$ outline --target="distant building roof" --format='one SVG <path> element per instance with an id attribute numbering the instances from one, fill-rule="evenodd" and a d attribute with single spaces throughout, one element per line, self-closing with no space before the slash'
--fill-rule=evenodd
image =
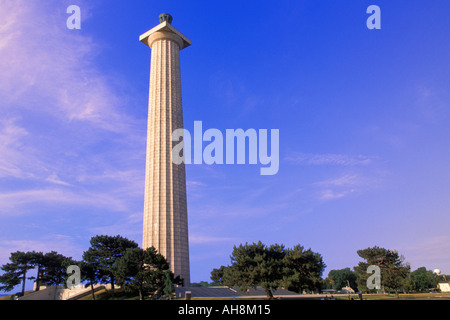
<path id="1" fill-rule="evenodd" d="M 261 287 L 257 287 L 256 289 L 250 288 L 245 292 L 239 291 L 239 287 L 176 287 L 175 290 L 177 298 L 184 297 L 186 292 L 191 292 L 191 297 L 215 298 L 232 297 L 257 296 L 265 297 L 267 292 Z M 296 295 L 299 294 L 285 289 L 278 289 L 271 292 L 274 296 L 289 295 Z"/>

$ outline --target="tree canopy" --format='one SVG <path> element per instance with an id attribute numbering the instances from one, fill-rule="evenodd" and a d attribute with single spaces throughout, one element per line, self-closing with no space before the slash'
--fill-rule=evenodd
<path id="1" fill-rule="evenodd" d="M 0 290 L 5 291 L 12 291 L 16 285 L 22 284 L 21 294 L 23 295 L 25 291 L 25 284 L 27 279 L 31 280 L 36 279 L 36 291 L 40 290 L 40 286 L 43 282 L 47 285 L 59 285 L 64 284 L 67 277 L 66 268 L 70 265 L 75 263 L 75 261 L 54 251 L 44 254 L 41 252 L 30 251 L 32 252 L 24 252 L 18 251 L 10 254 L 10 262 L 0 268 L 5 272 L 0 278 L 0 282 L 5 285 L 0 287 Z M 37 268 L 36 277 L 27 277 L 29 271 Z"/>
<path id="2" fill-rule="evenodd" d="M 381 283 L 383 294 L 386 288 L 392 289 L 397 293 L 400 288 L 404 287 L 405 283 L 405 280 L 410 272 L 410 266 L 404 262 L 404 257 L 398 254 L 397 250 L 390 250 L 376 246 L 374 247 L 356 251 L 358 255 L 365 260 L 354 267 L 354 269 L 358 276 L 358 288 L 362 291 L 370 291 L 367 287 L 367 279 L 371 276 L 367 272 L 369 266 L 374 265 L 379 267 L 381 271 Z"/>
<path id="3" fill-rule="evenodd" d="M 268 298 L 273 298 L 273 291 L 279 288 L 285 288 L 297 292 L 317 290 L 325 286 L 338 290 L 349 284 L 353 289 L 368 292 L 367 281 L 371 274 L 367 273 L 370 265 L 380 267 L 381 291 L 394 290 L 397 295 L 400 288 L 405 292 L 426 290 L 436 288 L 438 281 L 445 280 L 444 275 L 439 276 L 423 267 L 411 272 L 409 264 L 405 260 L 396 250 L 390 250 L 376 246 L 356 251 L 363 260 L 352 270 L 348 268 L 329 271 L 327 279 L 322 280 L 322 274 L 326 266 L 321 255 L 300 245 L 288 248 L 280 244 L 266 245 L 261 242 L 235 246 L 230 257 L 231 262 L 229 266 L 223 266 L 212 270 L 211 275 L 214 284 L 238 287 L 243 291 L 249 288 L 263 287 Z M 8 263 L 0 267 L 3 273 L 0 277 L 0 291 L 10 291 L 21 284 L 21 293 L 25 294 L 25 280 L 35 280 L 35 291 L 39 290 L 41 285 L 64 285 L 68 277 L 67 266 L 78 265 L 81 270 L 81 280 L 91 286 L 93 300 L 95 298 L 93 285 L 110 283 L 113 295 L 115 282 L 126 291 L 137 293 L 142 300 L 145 296 L 171 298 L 174 284 L 183 285 L 182 279 L 174 277 L 165 258 L 154 247 L 144 250 L 139 248 L 136 242 L 120 236 L 92 236 L 89 247 L 83 254 L 83 260 L 78 262 L 54 251 L 46 253 L 33 251 L 25 252 L 18 251 L 11 253 Z M 207 282 L 201 282 L 197 286 L 209 286 Z"/>
<path id="4" fill-rule="evenodd" d="M 118 284 L 127 291 L 137 291 L 141 301 L 146 295 L 155 296 L 159 294 L 165 294 L 170 297 L 172 290 L 172 284 L 175 279 L 173 274 L 169 269 L 169 265 L 165 258 L 157 252 L 155 248 L 152 247 L 145 250 L 138 248 L 131 248 L 127 249 L 123 256 L 119 261 L 116 268 L 116 273 Z M 180 283 L 179 277 L 175 282 Z"/>
<path id="5" fill-rule="evenodd" d="M 432 288 L 436 288 L 438 283 L 438 276 L 431 271 L 432 270 L 427 270 L 425 267 L 421 267 L 410 273 L 411 283 L 411 287 L 410 289 L 414 291 L 424 291 Z"/>
<path id="6" fill-rule="evenodd" d="M 1 268 L 4 273 L 0 278 L 0 283 L 3 283 L 5 285 L 0 287 L 0 290 L 5 291 L 11 290 L 16 286 L 22 283 L 22 296 L 25 291 L 25 284 L 27 272 L 32 269 L 34 269 L 33 262 L 33 253 L 29 252 L 24 252 L 18 251 L 10 254 L 10 263 L 5 264 Z"/>
<path id="7" fill-rule="evenodd" d="M 350 286 L 353 290 L 357 291 L 358 286 L 357 285 L 357 276 L 355 272 L 354 272 L 349 268 L 345 268 L 343 269 L 335 270 L 331 270 L 328 274 L 328 279 L 331 280 L 332 288 L 336 290 L 339 290 L 347 286 Z"/>
<path id="8" fill-rule="evenodd" d="M 218 269 L 214 269 L 211 273 L 211 279 L 215 282 L 230 286 L 239 286 L 243 291 L 250 287 L 255 288 L 259 286 L 263 288 L 266 292 L 267 298 L 273 298 L 273 291 L 281 287 L 286 287 L 292 290 L 299 291 L 303 289 L 308 289 L 312 290 L 320 287 L 321 283 L 321 276 L 324 269 L 325 265 L 320 254 L 311 251 L 311 249 L 305 250 L 303 246 L 298 245 L 291 249 L 287 249 L 282 245 L 277 244 L 266 246 L 261 242 L 235 246 L 232 253 L 230 266 L 222 266 Z"/>
<path id="9" fill-rule="evenodd" d="M 3 273 L 0 277 L 0 291 L 10 291 L 22 283 L 22 296 L 25 292 L 25 280 L 35 280 L 36 291 L 43 283 L 47 286 L 65 285 L 68 278 L 67 268 L 72 265 L 76 265 L 80 267 L 82 281 L 88 283 L 91 287 L 93 300 L 95 298 L 93 285 L 110 283 L 114 294 L 114 285 L 116 281 L 124 290 L 138 293 L 142 300 L 147 295 L 155 297 L 160 296 L 171 298 L 174 284 L 182 285 L 183 281 L 179 276 L 174 277 L 165 258 L 152 247 L 146 250 L 138 248 L 138 243 L 120 236 L 107 236 L 103 235 L 91 237 L 90 248 L 84 252 L 82 261 L 76 261 L 54 251 L 48 253 L 36 252 L 24 252 L 18 251 L 10 254 L 10 262 L 1 267 Z M 35 277 L 29 274 L 35 269 Z"/>
<path id="10" fill-rule="evenodd" d="M 94 268 L 87 268 L 89 280 L 91 284 L 100 282 L 103 283 L 108 279 L 112 289 L 114 292 L 116 265 L 127 249 L 138 248 L 138 243 L 120 236 L 109 236 L 103 235 L 92 237 L 90 242 L 91 246 L 88 250 L 83 253 L 83 261 L 85 262 L 84 267 L 87 264 Z"/>

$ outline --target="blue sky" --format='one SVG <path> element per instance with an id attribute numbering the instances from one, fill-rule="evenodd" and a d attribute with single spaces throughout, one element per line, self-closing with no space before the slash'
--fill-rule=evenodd
<path id="1" fill-rule="evenodd" d="M 192 46 L 181 52 L 183 102 L 185 128 L 193 131 L 194 121 L 202 121 L 204 129 L 280 129 L 280 170 L 276 176 L 260 176 L 260 165 L 187 165 L 187 182 L 192 281 L 209 281 L 211 269 L 228 264 L 233 246 L 247 242 L 282 243 L 289 247 L 300 244 L 322 254 L 328 270 L 355 266 L 358 262 L 357 250 L 376 245 L 399 250 L 414 269 L 423 266 L 450 274 L 450 214 L 450 141 L 450 80 L 449 1 L 326 1 L 158 1 L 0 0 L 0 264 L 6 263 L 11 251 L 57 251 L 78 260 L 89 245 L 90 237 L 100 234 L 122 235 L 141 244 L 148 92 L 151 50 L 138 41 L 140 35 L 158 24 L 158 14 L 168 12 L 174 16 L 173 25 L 192 41 Z M 67 7 L 73 4 L 80 6 L 82 17 L 81 31 L 66 29 Z M 368 30 L 366 8 L 373 3 L 381 8 L 381 30 Z"/>

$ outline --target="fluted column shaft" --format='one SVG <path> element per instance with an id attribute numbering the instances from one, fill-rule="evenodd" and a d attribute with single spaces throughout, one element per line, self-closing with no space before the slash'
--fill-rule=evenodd
<path id="1" fill-rule="evenodd" d="M 152 50 L 150 80 L 149 109 L 145 191 L 143 249 L 154 246 L 167 260 L 173 273 L 182 277 L 186 286 L 190 283 L 189 250 L 185 168 L 184 164 L 176 165 L 172 163 L 172 150 L 174 143 L 171 139 L 173 131 L 183 127 L 183 120 L 180 67 L 180 40 L 177 35 L 169 32 L 160 31 L 151 35 L 148 39 L 148 44 Z"/>

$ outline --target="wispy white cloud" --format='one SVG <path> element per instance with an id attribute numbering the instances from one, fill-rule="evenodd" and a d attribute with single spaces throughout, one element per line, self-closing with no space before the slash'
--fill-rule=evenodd
<path id="1" fill-rule="evenodd" d="M 366 174 L 356 173 L 346 173 L 335 178 L 325 180 L 314 183 L 314 185 L 317 189 L 316 195 L 319 200 L 326 201 L 340 199 L 348 196 L 354 194 L 358 194 L 376 187 L 380 184 L 380 178 L 375 178 L 367 176 Z"/>
<path id="2" fill-rule="evenodd" d="M 64 10 L 54 11 L 55 4 L 62 5 L 56 1 L 38 2 L 18 0 L 3 0 L 0 9 L 0 20 L 2 24 L 0 30 L 0 94 L 5 103 L 1 104 L 0 108 L 4 110 L 12 107 L 27 110 L 39 110 L 68 123 L 75 121 L 82 121 L 103 129 L 118 132 L 123 132 L 131 120 L 119 107 L 124 102 L 115 94 L 112 82 L 95 68 L 94 61 L 101 48 L 88 36 L 72 32 L 66 28 L 64 23 L 66 16 Z M 84 12 L 88 11 L 85 5 Z"/>
<path id="3" fill-rule="evenodd" d="M 20 251 L 24 252 L 33 251 L 46 253 L 51 251 L 55 251 L 66 256 L 76 259 L 80 259 L 81 255 L 86 248 L 81 248 L 74 237 L 62 234 L 53 233 L 51 234 L 47 234 L 37 239 L 31 240 L 2 240 L 0 243 L 0 264 L 4 264 L 7 263 L 12 252 Z"/>
<path id="4" fill-rule="evenodd" d="M 0 193 L 0 214 L 14 215 L 29 214 L 35 210 L 37 203 L 41 206 L 49 205 L 64 204 L 69 205 L 73 208 L 84 208 L 88 207 L 97 208 L 114 211 L 128 211 L 130 207 L 127 197 L 122 197 L 117 193 L 93 191 L 87 191 L 73 190 L 58 188 L 51 188 L 47 189 L 34 189 Z"/>
<path id="5" fill-rule="evenodd" d="M 380 163 L 379 157 L 375 156 L 358 155 L 336 154 L 329 153 L 325 154 L 295 153 L 285 158 L 287 162 L 295 165 L 308 166 L 325 166 L 329 168 L 335 168 L 339 170 L 333 177 L 313 183 L 311 188 L 315 194 L 314 198 L 320 201 L 327 201 L 339 199 L 368 190 L 379 185 L 381 180 L 379 171 L 375 177 L 373 170 L 374 166 Z"/>
<path id="6" fill-rule="evenodd" d="M 89 232 L 93 235 L 116 235 L 120 234 L 122 236 L 135 241 L 140 245 L 142 241 L 142 232 L 143 214 L 140 210 L 139 212 L 134 212 L 130 214 L 125 214 L 119 219 L 115 221 L 111 222 L 106 220 L 97 226 L 89 228 Z"/>
<path id="7" fill-rule="evenodd" d="M 414 93 L 412 97 L 415 100 L 411 103 L 416 109 L 421 123 L 430 123 L 436 124 L 443 120 L 448 118 L 449 115 L 447 105 L 448 105 L 445 101 L 446 93 L 440 92 L 441 88 L 432 85 L 426 84 L 421 84 L 411 91 Z M 446 87 L 444 90 L 448 91 Z"/>
<path id="8" fill-rule="evenodd" d="M 375 158 L 362 155 L 356 155 L 356 156 L 340 154 L 316 154 L 298 153 L 291 156 L 286 157 L 287 161 L 294 164 L 305 165 L 329 165 L 352 166 L 370 165 Z"/>
<path id="9" fill-rule="evenodd" d="M 341 191 L 338 191 L 330 189 L 326 189 L 318 192 L 318 199 L 324 201 L 334 200 L 342 198 L 356 191 L 353 189 Z"/>
<path id="10" fill-rule="evenodd" d="M 198 181 L 188 180 L 186 183 L 187 186 L 190 187 L 203 187 L 207 186 L 204 182 Z"/>
<path id="11" fill-rule="evenodd" d="M 355 187 L 365 185 L 367 184 L 367 179 L 357 174 L 345 174 L 337 178 L 321 181 L 316 183 L 316 185 L 320 186 L 324 186 L 328 187 L 332 186 L 337 187 Z"/>
<path id="12" fill-rule="evenodd" d="M 65 186 L 70 186 L 72 185 L 68 183 L 61 180 L 56 173 L 52 173 L 47 179 L 44 180 L 46 181 L 55 184 Z"/>
<path id="13" fill-rule="evenodd" d="M 421 237 L 419 241 L 408 237 L 408 241 L 402 243 L 397 246 L 398 251 L 405 256 L 406 260 L 412 264 L 412 268 L 413 270 L 423 266 L 430 270 L 437 268 L 441 270 L 445 274 L 450 274 L 450 259 L 446 253 L 450 251 L 450 236 L 445 234 L 437 234 L 433 236 Z"/>
<path id="14" fill-rule="evenodd" d="M 53 0 L 46 1 L 0 0 L 0 82 L 0 173 L 0 178 L 17 180 L 12 190 L 7 183 L 0 184 L 0 213 L 4 214 L 20 207 L 20 212 L 29 213 L 44 205 L 55 203 L 71 206 L 85 206 L 102 207 L 106 210 L 130 210 L 143 191 L 143 173 L 139 170 L 144 168 L 145 138 L 144 120 L 138 120 L 129 115 L 124 107 L 130 100 L 122 89 L 120 96 L 116 91 L 116 86 L 122 80 L 109 78 L 96 64 L 96 60 L 102 53 L 101 44 L 90 37 L 88 32 L 75 32 L 66 28 L 65 2 Z M 83 9 L 82 18 L 89 19 L 92 5 L 86 0 L 79 3 Z"/>
<path id="15" fill-rule="evenodd" d="M 24 167 L 29 163 L 25 155 L 25 151 L 21 139 L 27 136 L 28 134 L 27 130 L 17 125 L 16 124 L 14 119 L 0 119 L 0 177 L 10 177 L 21 178 L 32 175 L 26 171 Z"/>
<path id="16" fill-rule="evenodd" d="M 224 242 L 226 243 L 230 242 L 234 243 L 238 240 L 237 238 L 227 237 L 211 236 L 196 234 L 190 234 L 189 236 L 189 240 L 190 244 L 197 244 L 195 245 L 204 244 L 208 244 Z"/>

